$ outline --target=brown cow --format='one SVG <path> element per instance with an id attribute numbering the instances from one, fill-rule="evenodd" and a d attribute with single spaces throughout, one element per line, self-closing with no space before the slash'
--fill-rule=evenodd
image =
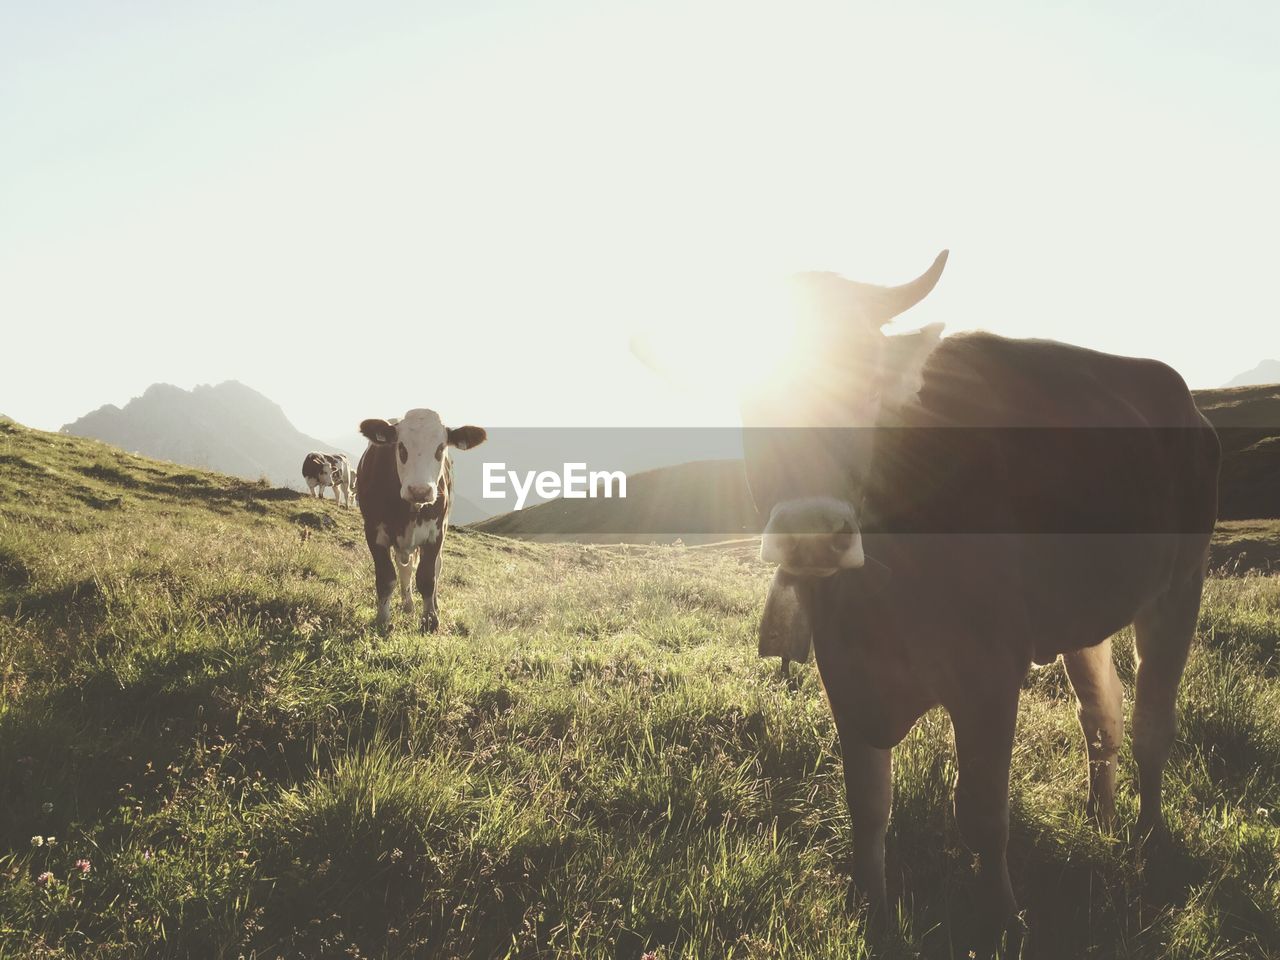
<path id="1" fill-rule="evenodd" d="M 926 710 L 942 704 L 953 721 L 958 759 L 954 814 L 963 840 L 978 856 L 980 889 L 991 920 L 1003 926 L 1017 911 L 1006 862 L 1009 769 L 1020 687 L 1031 663 L 1062 656 L 1076 695 L 1088 752 L 1090 809 L 1105 827 L 1113 821 L 1116 761 L 1123 733 L 1122 688 L 1112 662 L 1110 636 L 1133 623 L 1138 661 L 1132 747 L 1139 770 L 1140 833 L 1162 829 L 1161 780 L 1175 734 L 1175 701 L 1197 620 L 1217 497 L 1219 443 L 1178 373 L 1155 361 L 1117 357 L 1049 341 L 1017 341 L 979 332 L 941 339 L 941 327 L 887 337 L 880 327 L 931 291 L 945 264 L 945 251 L 918 280 L 893 289 L 851 282 L 832 274 L 802 274 L 800 320 L 786 365 L 743 400 L 744 446 L 751 491 L 765 524 L 761 556 L 779 565 L 762 624 L 762 639 L 776 644 L 780 633 L 803 631 L 810 638 L 840 738 L 854 846 L 853 885 L 877 907 L 886 906 L 884 844 L 891 803 L 890 750 Z"/>
<path id="2" fill-rule="evenodd" d="M 392 594 L 398 576 L 403 612 L 413 614 L 412 578 L 423 599 L 422 632 L 434 632 L 438 627 L 436 587 L 441 565 L 441 551 L 449 520 L 452 479 L 449 446 L 464 450 L 485 442 L 486 430 L 473 425 L 447 429 L 433 410 L 412 409 L 399 421 L 368 419 L 361 422 L 360 431 L 370 442 L 357 469 L 358 503 L 364 522 L 366 540 L 374 562 L 378 605 L 377 622 L 380 629 L 390 628 Z"/>

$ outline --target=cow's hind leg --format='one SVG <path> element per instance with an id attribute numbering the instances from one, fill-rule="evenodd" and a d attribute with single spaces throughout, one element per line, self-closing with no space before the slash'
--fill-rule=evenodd
<path id="1" fill-rule="evenodd" d="M 406 613 L 411 615 L 414 610 L 412 590 L 415 568 L 417 564 L 419 555 L 417 549 L 409 551 L 395 551 L 396 570 L 400 589 L 402 610 Z"/>
<path id="2" fill-rule="evenodd" d="M 1064 654 L 1064 664 L 1078 701 L 1078 717 L 1085 737 L 1088 763 L 1088 811 L 1104 830 L 1114 825 L 1114 804 L 1117 757 L 1123 736 L 1123 688 L 1113 663 L 1111 643 L 1109 639 L 1098 645 Z"/>
<path id="3" fill-rule="evenodd" d="M 1191 582 L 1164 595 L 1142 612 L 1135 622 L 1137 672 L 1133 721 L 1133 749 L 1138 771 L 1140 806 L 1138 829 L 1141 837 L 1164 831 L 1161 794 L 1163 773 L 1175 738 L 1177 692 L 1197 625 L 1204 577 L 1199 575 Z"/>

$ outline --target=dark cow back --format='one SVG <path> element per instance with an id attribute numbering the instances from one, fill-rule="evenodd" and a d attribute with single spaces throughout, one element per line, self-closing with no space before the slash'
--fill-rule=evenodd
<path id="1" fill-rule="evenodd" d="M 302 470 L 303 478 L 312 479 L 329 478 L 333 476 L 346 458 L 344 454 L 331 454 L 320 452 L 310 452 L 304 459 Z"/>
<path id="2" fill-rule="evenodd" d="M 1215 432 L 1198 411 L 1182 378 L 1162 363 L 1113 356 L 1045 341 L 1014 341 L 984 334 L 945 339 L 928 362 L 919 404 L 893 426 L 876 430 L 863 513 L 868 552 L 933 599 L 927 606 L 973 617 L 974 603 L 991 608 L 990 592 L 1000 590 L 1024 628 L 1037 662 L 1099 642 L 1131 622 L 1150 599 L 1199 575 L 1216 515 L 1219 446 Z M 974 551 L 986 560 L 975 568 Z M 940 594 L 956 593 L 954 605 Z"/>
<path id="3" fill-rule="evenodd" d="M 305 456 L 302 466 L 302 474 L 305 479 L 319 480 L 323 478 L 327 481 L 332 473 L 333 466 L 325 454 L 317 452 L 311 452 Z"/>

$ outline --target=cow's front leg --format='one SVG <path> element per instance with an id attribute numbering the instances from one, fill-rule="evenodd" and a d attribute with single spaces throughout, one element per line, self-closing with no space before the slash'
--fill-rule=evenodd
<path id="1" fill-rule="evenodd" d="M 377 615 L 376 622 L 379 629 L 384 631 L 389 629 L 391 621 L 391 604 L 396 578 L 395 566 L 389 548 L 378 544 L 375 536 L 367 534 L 367 542 L 374 562 L 377 603 Z"/>
<path id="2" fill-rule="evenodd" d="M 853 844 L 852 876 L 855 891 L 866 900 L 870 911 L 887 916 L 885 841 L 892 803 L 891 752 L 856 742 L 842 748 L 846 794 L 851 817 Z"/>
<path id="3" fill-rule="evenodd" d="M 887 915 L 887 902 L 885 861 L 885 841 L 892 803 L 891 751 L 875 748 L 865 743 L 850 723 L 837 716 L 836 721 L 840 740 L 846 796 L 851 818 L 853 849 L 852 871 L 853 893 L 865 900 L 872 914 Z"/>
<path id="4" fill-rule="evenodd" d="M 421 622 L 421 630 L 424 634 L 437 632 L 439 624 L 436 592 L 438 578 L 442 562 L 441 543 L 438 541 L 432 545 L 433 549 L 423 548 L 424 554 L 418 567 L 416 578 L 417 588 L 422 597 L 423 611 Z"/>
<path id="5" fill-rule="evenodd" d="M 955 793 L 955 816 L 963 842 L 977 856 L 979 890 L 984 914 L 992 930 L 1002 930 L 1016 918 L 1018 909 L 1013 893 L 1007 866 L 1007 850 L 1009 827 L 1009 773 L 1018 702 L 1018 686 L 1015 682 L 1007 689 L 970 690 L 963 708 L 950 711 L 954 727 L 958 765 L 958 774 Z"/>
<path id="6" fill-rule="evenodd" d="M 414 572 L 414 565 L 418 555 L 416 550 L 396 550 L 395 555 L 395 561 L 400 590 L 402 611 L 412 616 L 414 610 L 412 587 Z"/>

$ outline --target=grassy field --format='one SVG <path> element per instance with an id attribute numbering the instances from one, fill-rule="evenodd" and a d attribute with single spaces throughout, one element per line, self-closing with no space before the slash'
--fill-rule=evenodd
<path id="1" fill-rule="evenodd" d="M 355 514 L 277 490 L 128 456 L 101 444 L 0 425 L 0 957 L 370 957 L 837 958 L 866 956 L 860 912 L 844 904 L 849 838 L 834 731 L 812 666 L 793 689 L 754 654 L 754 631 L 768 573 L 742 551 L 528 544 L 458 530 L 447 543 L 439 636 L 373 633 L 372 573 Z M 1167 782 L 1172 845 L 1142 861 L 1125 831 L 1102 837 L 1085 821 L 1083 745 L 1060 666 L 1034 672 L 1026 686 L 1014 761 L 1011 866 L 1039 956 L 1259 957 L 1280 954 L 1280 577 L 1214 578 L 1182 695 L 1182 732 Z M 970 859 L 958 843 L 949 805 L 954 763 L 948 719 L 935 711 L 897 748 L 889 881 L 902 906 L 888 956 L 967 957 L 972 901 Z M 1122 758 L 1121 823 L 1133 823 L 1132 761 Z M 1120 642 L 1122 676 L 1131 680 L 1130 643 Z"/>

